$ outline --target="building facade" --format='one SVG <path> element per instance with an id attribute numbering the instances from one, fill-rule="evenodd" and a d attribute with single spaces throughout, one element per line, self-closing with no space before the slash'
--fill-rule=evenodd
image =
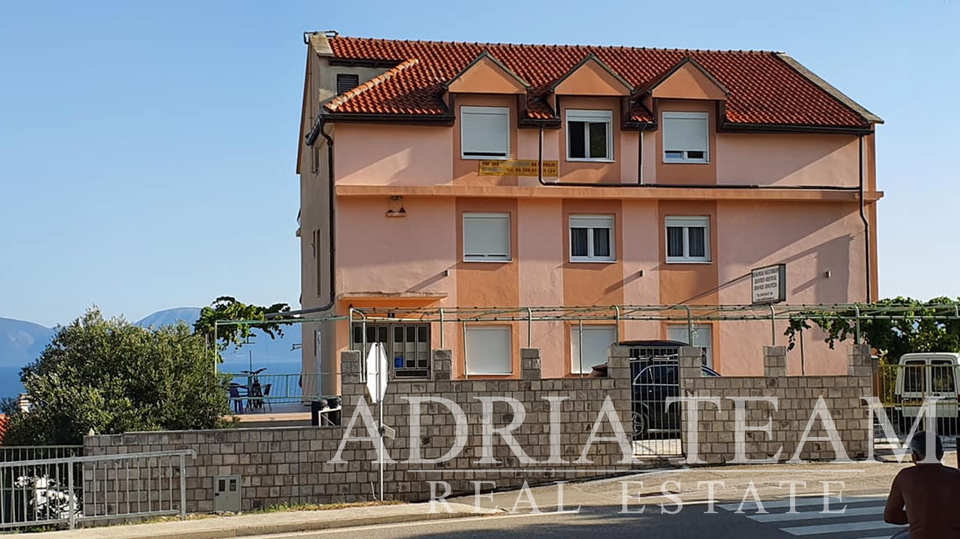
<path id="1" fill-rule="evenodd" d="M 876 203 L 882 196 L 876 185 L 874 127 L 882 121 L 783 53 L 768 52 L 663 50 L 639 48 L 420 42 L 341 37 L 333 33 L 309 33 L 297 174 L 301 177 L 302 309 L 311 316 L 347 316 L 351 308 L 391 310 L 652 305 L 730 305 L 751 303 L 750 269 L 780 263 L 786 267 L 788 304 L 863 303 L 877 298 Z M 761 346 L 772 341 L 769 321 L 698 322 L 692 335 L 683 321 L 573 321 L 453 323 L 420 323 L 395 315 L 360 329 L 345 322 L 303 323 L 304 372 L 322 372 L 324 394 L 336 393 L 339 352 L 372 340 L 384 342 L 398 376 L 429 376 L 429 350 L 442 346 L 454 350 L 453 377 L 520 377 L 520 346 L 541 348 L 543 377 L 580 376 L 603 359 L 612 340 L 677 339 L 705 347 L 710 364 L 724 375 L 762 374 Z M 845 373 L 847 359 L 809 335 L 802 369 L 809 374 Z"/>

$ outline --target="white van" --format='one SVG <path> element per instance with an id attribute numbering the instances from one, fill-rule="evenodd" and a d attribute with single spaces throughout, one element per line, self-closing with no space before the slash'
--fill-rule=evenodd
<path id="1" fill-rule="evenodd" d="M 958 412 L 958 389 L 957 382 L 960 371 L 960 354 L 943 352 L 904 354 L 899 361 L 895 385 L 895 399 L 899 413 L 897 418 L 902 428 L 908 431 L 920 412 L 923 401 L 927 398 L 938 398 L 936 410 L 938 421 L 938 432 L 945 435 L 949 431 L 953 434 L 957 434 Z"/>

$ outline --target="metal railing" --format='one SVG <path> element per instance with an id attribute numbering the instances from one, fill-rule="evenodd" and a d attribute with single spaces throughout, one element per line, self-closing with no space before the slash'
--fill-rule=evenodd
<path id="1" fill-rule="evenodd" d="M 31 460 L 37 460 L 72 457 L 78 457 L 83 455 L 83 445 L 51 445 L 49 446 L 0 446 L 0 462 L 9 462 Z"/>
<path id="2" fill-rule="evenodd" d="M 196 458 L 193 449 L 84 457 L 68 457 L 0 462 L 0 529 L 66 525 L 70 529 L 76 528 L 78 523 L 108 520 L 123 520 L 166 515 L 179 515 L 181 519 L 186 518 L 186 492 L 185 469 L 187 457 Z"/>
<path id="3" fill-rule="evenodd" d="M 316 400 L 320 397 L 318 393 L 320 374 L 261 374 L 254 376 L 241 373 L 230 373 L 231 379 L 229 389 L 229 399 L 231 403 L 231 411 L 238 413 L 268 409 L 275 403 L 298 403 Z"/>

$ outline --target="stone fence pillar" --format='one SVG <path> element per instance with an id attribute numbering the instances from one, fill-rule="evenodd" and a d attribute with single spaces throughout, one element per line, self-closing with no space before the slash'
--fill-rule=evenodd
<path id="1" fill-rule="evenodd" d="M 865 344 L 856 344 L 851 346 L 848 358 L 848 376 L 871 377 L 873 374 L 873 364 L 870 346 Z"/>
<path id="2" fill-rule="evenodd" d="M 684 382 L 690 379 L 702 377 L 703 353 L 701 348 L 690 346 L 682 346 L 679 351 L 679 374 L 681 391 L 689 386 Z"/>
<path id="3" fill-rule="evenodd" d="M 607 376 L 609 378 L 628 380 L 632 383 L 630 365 L 629 348 L 626 347 L 613 345 L 608 350 L 608 360 L 607 365 L 608 369 Z"/>
<path id="4" fill-rule="evenodd" d="M 521 378 L 524 380 L 541 380 L 542 376 L 540 350 L 539 348 L 521 348 Z"/>
<path id="5" fill-rule="evenodd" d="M 764 362 L 764 377 L 771 378 L 787 377 L 786 351 L 786 347 L 782 346 L 763 346 Z"/>
<path id="6" fill-rule="evenodd" d="M 451 380 L 452 376 L 452 351 L 449 349 L 436 349 L 432 351 L 432 358 L 433 380 Z"/>

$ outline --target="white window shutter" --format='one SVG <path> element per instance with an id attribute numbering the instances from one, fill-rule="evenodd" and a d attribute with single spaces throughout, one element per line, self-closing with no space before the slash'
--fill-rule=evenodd
<path id="1" fill-rule="evenodd" d="M 512 374 L 512 343 L 511 328 L 507 326 L 467 326 L 465 338 L 466 366 L 468 375 L 501 375 Z"/>
<path id="2" fill-rule="evenodd" d="M 464 214 L 463 222 L 464 242 L 463 250 L 465 258 L 485 258 L 510 259 L 510 221 L 509 214 Z"/>
<path id="3" fill-rule="evenodd" d="M 582 327 L 583 343 L 582 366 L 580 355 L 581 347 L 579 326 L 573 326 L 571 336 L 572 349 L 571 362 L 572 367 L 571 372 L 575 374 L 590 373 L 593 366 L 605 363 L 607 359 L 609 347 L 616 342 L 616 327 L 609 325 L 591 325 Z"/>
<path id="4" fill-rule="evenodd" d="M 614 224 L 614 216 L 570 216 L 570 228 L 613 228 Z"/>
<path id="5" fill-rule="evenodd" d="M 701 116 L 689 115 L 670 115 L 665 112 L 663 122 L 663 146 L 665 151 L 699 151 L 708 152 L 708 120 L 705 114 Z"/>
<path id="6" fill-rule="evenodd" d="M 509 152 L 509 109 L 493 107 L 461 107 L 461 143 L 463 155 L 475 155 L 492 158 L 501 157 L 507 157 Z"/>

